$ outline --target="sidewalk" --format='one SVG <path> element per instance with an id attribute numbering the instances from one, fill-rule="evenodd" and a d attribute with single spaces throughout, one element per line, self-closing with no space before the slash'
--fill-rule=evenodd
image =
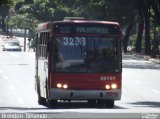
<path id="1" fill-rule="evenodd" d="M 145 60 L 150 61 L 156 64 L 160 64 L 160 59 L 158 58 L 153 58 L 150 56 L 145 55 L 141 54 L 134 54 L 136 57 L 141 58 Z"/>
<path id="2" fill-rule="evenodd" d="M 152 58 L 148 60 L 151 61 L 157 64 L 160 64 L 160 59 L 156 59 Z"/>

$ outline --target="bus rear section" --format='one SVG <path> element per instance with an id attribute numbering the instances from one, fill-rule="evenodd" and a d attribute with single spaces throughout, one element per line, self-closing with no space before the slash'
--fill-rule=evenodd
<path id="1" fill-rule="evenodd" d="M 43 69 L 37 68 L 37 75 L 38 79 L 37 84 L 40 105 L 44 101 L 50 107 L 56 107 L 58 100 L 69 100 L 67 101 L 76 100 L 87 100 L 90 105 L 102 104 L 110 108 L 114 108 L 114 100 L 121 100 L 121 91 L 122 83 L 121 74 L 122 69 L 121 48 L 121 37 L 118 23 L 110 22 L 105 22 L 82 20 L 73 20 L 71 21 L 62 21 L 53 23 L 52 30 L 52 37 L 48 43 L 47 58 L 48 63 L 48 68 L 47 73 L 47 77 L 43 76 L 44 77 L 40 76 Z M 40 64 L 39 58 L 37 58 L 37 67 L 39 62 Z"/>

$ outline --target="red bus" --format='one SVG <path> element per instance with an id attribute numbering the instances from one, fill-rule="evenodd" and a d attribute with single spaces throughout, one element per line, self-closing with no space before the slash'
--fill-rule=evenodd
<path id="1" fill-rule="evenodd" d="M 67 20 L 59 21 L 43 23 L 39 25 L 36 31 L 37 40 L 36 45 L 36 81 L 35 85 L 38 96 L 38 103 L 51 107 L 56 107 L 59 100 L 64 100 L 68 101 L 77 100 L 87 100 L 89 105 L 97 105 L 101 104 L 109 108 L 114 108 L 114 100 L 120 100 L 121 96 L 122 82 L 122 73 L 121 38 L 121 33 L 119 23 L 115 22 L 101 21 L 82 19 L 69 19 Z"/>

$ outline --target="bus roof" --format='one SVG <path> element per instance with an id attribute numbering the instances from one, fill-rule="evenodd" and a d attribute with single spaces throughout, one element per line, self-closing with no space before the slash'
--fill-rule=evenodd
<path id="1" fill-rule="evenodd" d="M 65 20 L 61 21 L 54 22 L 56 23 L 89 23 L 102 24 L 108 24 L 119 25 L 119 23 L 118 22 L 104 21 L 88 20 Z"/>
<path id="2" fill-rule="evenodd" d="M 63 24 L 67 23 L 65 24 L 70 23 L 74 23 L 72 24 L 76 23 L 74 24 L 80 23 L 84 23 L 99 24 L 103 24 L 118 25 L 119 27 L 119 23 L 118 22 L 104 21 L 89 20 L 81 19 L 74 19 L 72 20 L 65 20 L 61 21 L 49 22 L 39 24 L 37 30 L 44 30 L 51 29 L 51 28 L 53 24 L 57 24 L 58 22 L 58 24 L 65 23 Z"/>
<path id="3" fill-rule="evenodd" d="M 47 23 L 43 23 L 39 24 L 37 29 L 35 30 L 43 30 L 50 29 L 52 25 L 52 22 L 45 22 Z"/>

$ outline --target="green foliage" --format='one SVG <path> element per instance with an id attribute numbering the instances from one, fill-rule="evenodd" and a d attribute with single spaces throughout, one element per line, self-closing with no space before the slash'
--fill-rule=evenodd
<path id="1" fill-rule="evenodd" d="M 37 21 L 31 16 L 27 14 L 23 15 L 18 15 L 14 16 L 8 21 L 8 25 L 11 27 L 23 29 L 32 29 L 36 27 L 36 25 Z"/>
<path id="2" fill-rule="evenodd" d="M 135 15 L 136 6 L 135 5 L 135 1 L 131 0 L 122 0 L 124 1 L 110 0 L 106 1 L 106 0 L 81 0 L 28 0 L 30 1 L 24 0 L 18 0 L 14 5 L 15 10 L 20 14 L 24 14 L 27 13 L 33 16 L 33 17 L 41 22 L 58 20 L 62 20 L 64 17 L 71 16 L 81 16 L 85 17 L 90 18 L 101 20 L 110 20 L 117 21 L 124 25 L 130 20 L 132 20 Z"/>
<path id="3" fill-rule="evenodd" d="M 25 28 L 29 30 L 29 36 L 33 38 L 34 30 L 37 24 L 37 23 L 49 21 L 62 20 L 66 17 L 84 17 L 93 19 L 111 21 L 115 21 L 119 22 L 122 28 L 126 28 L 131 22 L 138 22 L 136 21 L 140 18 L 139 15 L 139 10 L 137 6 L 138 4 L 139 3 L 144 3 L 144 5 L 148 5 L 148 0 L 143 0 L 139 2 L 139 0 L 6 0 L 8 1 L 12 1 L 9 6 L 12 6 L 16 12 L 17 15 L 10 19 L 8 24 L 13 27 L 18 28 L 24 29 Z M 156 26 L 157 31 L 158 35 L 159 38 L 160 36 L 159 31 L 160 33 L 159 27 L 157 27 L 158 22 L 159 24 L 160 13 L 157 11 L 160 11 L 159 7 L 160 3 L 159 0 L 153 0 L 155 1 L 150 1 L 150 7 L 148 7 L 149 13 L 150 13 L 149 18 L 152 23 L 153 23 L 151 27 L 152 27 Z M 135 44 L 137 34 L 134 31 L 134 35 L 131 35 L 130 39 L 131 39 L 132 44 Z M 154 35 L 152 31 L 151 34 L 152 40 Z M 143 8 L 144 10 L 144 6 L 140 6 L 142 10 Z M 5 0 L 0 0 L 3 1 L 7 1 Z M 0 14 L 2 14 L 1 10 Z"/>
<path id="4" fill-rule="evenodd" d="M 12 3 L 11 2 L 11 0 L 0 0 L 0 5 L 2 5 L 3 4 L 4 5 Z"/>
<path id="5" fill-rule="evenodd" d="M 1 6 L 0 4 L 0 16 L 5 17 L 9 14 L 9 6 L 7 5 L 2 4 Z"/>
<path id="6" fill-rule="evenodd" d="M 137 36 L 137 34 L 134 34 L 130 36 L 131 45 L 135 47 Z"/>
<path id="7" fill-rule="evenodd" d="M 17 15 L 13 17 L 8 21 L 8 25 L 13 28 L 24 29 L 28 30 L 29 31 L 28 34 L 28 40 L 33 40 L 31 39 L 35 40 L 35 29 L 37 26 L 38 21 L 31 16 L 27 14 L 22 14 L 24 15 L 18 14 L 20 15 Z"/>

